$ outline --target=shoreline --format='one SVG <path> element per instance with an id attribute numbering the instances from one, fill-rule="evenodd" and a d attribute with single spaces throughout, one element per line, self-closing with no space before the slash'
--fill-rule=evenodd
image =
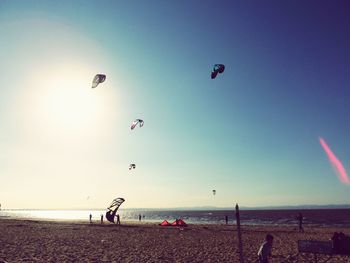
<path id="1" fill-rule="evenodd" d="M 90 224 L 89 219 L 64 219 L 50 218 L 28 217 L 18 217 L 4 216 L 0 216 L 0 223 L 2 219 L 3 220 L 26 221 L 50 222 L 78 224 Z M 293 224 L 289 224 L 267 223 L 263 224 L 251 223 L 246 223 L 241 221 L 241 227 L 262 228 L 287 228 L 296 230 L 298 227 L 297 223 Z M 304 228 L 315 229 L 331 229 L 335 230 L 350 229 L 349 227 L 338 225 L 329 225 L 317 224 L 303 223 Z M 132 220 L 128 219 L 124 220 L 121 217 L 121 222 L 126 225 L 128 224 L 137 225 L 158 225 L 163 221 L 154 219 L 155 220 L 143 219 L 142 221 L 136 220 L 138 219 Z M 216 222 L 218 223 L 210 222 L 212 223 L 204 222 L 191 222 L 187 225 L 193 226 L 231 226 L 235 227 L 236 223 L 231 222 L 226 225 L 225 222 Z M 92 219 L 92 224 L 97 225 L 101 224 L 99 219 Z M 113 223 L 108 222 L 106 218 L 104 218 L 104 224 L 109 224 L 113 225 Z"/>
<path id="2" fill-rule="evenodd" d="M 137 211 L 131 210 L 128 212 L 120 210 L 120 219 L 125 222 L 138 221 L 140 213 L 142 216 L 142 222 L 160 223 L 165 219 L 172 223 L 176 218 L 180 218 L 189 224 L 210 224 L 214 225 L 221 224 L 225 224 L 225 217 L 228 216 L 228 222 L 235 225 L 235 219 L 233 211 L 229 213 L 226 211 L 152 211 Z M 102 210 L 30 210 L 4 210 L 0 211 L 0 218 L 9 218 L 18 219 L 23 218 L 37 220 L 46 220 L 63 221 L 68 220 L 85 222 L 83 221 L 88 221 L 90 213 L 92 214 L 93 221 L 100 222 L 100 216 L 106 213 Z M 296 217 L 297 214 L 295 210 L 275 210 L 267 211 L 263 210 L 249 211 L 241 210 L 241 224 L 251 226 L 282 226 L 286 227 L 295 226 L 298 224 Z M 350 227 L 350 223 L 348 219 L 350 218 L 350 209 L 341 210 L 337 209 L 327 210 L 301 210 L 304 218 L 304 227 L 318 227 L 327 228 L 331 227 L 342 228 Z"/>
<path id="3" fill-rule="evenodd" d="M 6 219 L 0 218 L 0 259 L 9 262 L 21 262 L 25 261 L 34 262 L 239 262 L 237 243 L 236 225 L 189 224 L 189 227 L 162 227 L 155 223 L 141 222 L 124 222 L 119 226 L 108 223 L 101 224 L 77 221 L 72 221 L 13 219 Z M 328 241 L 332 236 L 333 232 L 342 232 L 350 236 L 350 228 L 323 228 L 305 227 L 305 233 L 298 233 L 293 227 L 275 226 L 250 226 L 242 225 L 243 250 L 245 262 L 254 262 L 258 250 L 266 235 L 270 233 L 275 237 L 272 254 L 271 262 L 306 262 L 297 260 L 297 240 L 317 240 Z M 332 262 L 350 262 L 350 257 L 336 256 Z"/>

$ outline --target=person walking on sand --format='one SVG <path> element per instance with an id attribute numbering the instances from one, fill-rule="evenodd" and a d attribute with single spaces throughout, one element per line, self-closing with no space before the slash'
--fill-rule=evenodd
<path id="1" fill-rule="evenodd" d="M 303 225 L 302 227 L 303 221 L 303 217 L 301 213 L 299 213 L 297 217 L 299 228 L 299 232 L 304 232 Z"/>
<path id="2" fill-rule="evenodd" d="M 120 217 L 118 213 L 117 216 L 116 215 L 117 219 L 117 220 L 116 224 L 119 225 L 120 225 Z"/>
<path id="3" fill-rule="evenodd" d="M 103 224 L 103 214 L 101 214 L 101 224 Z"/>
<path id="4" fill-rule="evenodd" d="M 90 223 L 92 223 L 92 213 L 91 215 L 90 213 L 89 218 Z"/>
<path id="5" fill-rule="evenodd" d="M 268 260 L 269 256 L 271 256 L 272 247 L 273 241 L 273 237 L 271 234 L 267 234 L 265 238 L 265 241 L 261 246 L 258 252 L 258 257 L 259 263 L 266 263 L 270 262 Z"/>
<path id="6" fill-rule="evenodd" d="M 140 213 L 139 216 L 139 220 L 141 223 L 141 218 L 142 218 Z"/>

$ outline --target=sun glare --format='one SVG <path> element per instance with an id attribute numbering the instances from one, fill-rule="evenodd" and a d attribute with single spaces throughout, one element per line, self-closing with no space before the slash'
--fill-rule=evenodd
<path id="1" fill-rule="evenodd" d="M 78 70 L 63 71 L 59 70 L 47 76 L 46 80 L 41 83 L 43 94 L 38 98 L 40 99 L 39 104 L 42 108 L 41 111 L 46 113 L 47 121 L 58 128 L 61 129 L 72 132 L 85 130 L 90 126 L 98 121 L 98 118 L 101 114 L 100 110 L 102 110 L 102 101 L 99 100 L 100 97 L 95 94 L 96 92 L 90 88 L 89 80 L 93 78 L 90 75 Z"/>
<path id="2" fill-rule="evenodd" d="M 101 108 L 100 102 L 92 89 L 89 88 L 86 81 L 79 76 L 68 76 L 68 78 L 57 79 L 53 80 L 53 83 L 47 86 L 51 88 L 46 89 L 46 94 L 43 94 L 42 106 L 48 111 L 48 116 L 51 122 L 65 129 L 73 130 L 76 129 L 83 129 L 95 122 Z"/>
<path id="3" fill-rule="evenodd" d="M 114 115 L 115 110 L 110 108 L 116 106 L 112 98 L 112 92 L 105 83 L 97 88 L 92 90 L 91 85 L 94 75 L 93 71 L 80 66 L 58 67 L 48 68 L 38 77 L 32 77 L 29 82 L 31 87 L 24 96 L 27 112 L 22 113 L 26 119 L 26 128 L 38 130 L 42 133 L 50 134 L 60 132 L 60 134 L 67 134 L 70 136 L 85 136 L 92 133 L 97 129 L 106 125 Z M 34 76 L 39 76 L 35 73 Z"/>

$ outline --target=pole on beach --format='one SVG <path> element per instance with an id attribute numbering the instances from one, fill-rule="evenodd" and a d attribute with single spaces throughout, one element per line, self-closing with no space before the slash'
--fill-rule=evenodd
<path id="1" fill-rule="evenodd" d="M 238 239 L 238 247 L 239 251 L 240 263 L 244 263 L 243 254 L 243 250 L 242 241 L 240 225 L 240 220 L 239 207 L 237 203 L 236 204 L 235 208 L 236 210 L 236 214 L 235 212 L 236 218 L 237 229 Z"/>

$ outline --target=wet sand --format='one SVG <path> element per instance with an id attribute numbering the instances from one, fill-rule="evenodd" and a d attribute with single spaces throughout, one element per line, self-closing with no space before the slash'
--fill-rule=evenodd
<path id="1" fill-rule="evenodd" d="M 129 222 L 119 226 L 106 223 L 102 225 L 97 223 L 90 224 L 83 222 L 55 222 L 27 220 L 0 219 L 0 261 L 15 262 L 239 262 L 236 227 L 232 225 L 190 225 L 184 228 L 174 227 L 161 227 L 155 224 L 141 224 Z M 244 255 L 245 262 L 256 262 L 256 254 L 267 233 L 271 233 L 274 237 L 273 257 L 270 262 L 307 262 L 297 256 L 297 241 L 309 239 L 329 241 L 334 231 L 350 234 L 350 229 L 330 228 L 305 228 L 305 233 L 299 233 L 292 227 L 265 227 L 243 226 L 242 231 Z M 328 262 L 350 262 L 350 257 L 338 256 Z"/>

